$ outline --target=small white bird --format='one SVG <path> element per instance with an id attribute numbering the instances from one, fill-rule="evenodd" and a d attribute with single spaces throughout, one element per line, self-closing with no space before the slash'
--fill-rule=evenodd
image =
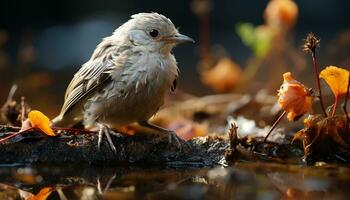
<path id="1" fill-rule="evenodd" d="M 163 103 L 164 97 L 168 91 L 175 89 L 178 72 L 177 62 L 171 52 L 173 48 L 176 44 L 187 42 L 195 42 L 190 37 L 180 34 L 171 21 L 163 15 L 155 13 L 139 13 L 131 17 L 131 19 L 119 27 L 115 31 L 111 36 L 104 38 L 102 42 L 98 45 L 89 61 L 85 63 L 75 75 L 66 90 L 64 104 L 59 115 L 53 119 L 53 126 L 70 127 L 82 121 L 86 129 L 94 129 L 98 128 L 99 132 L 98 148 L 100 148 L 103 134 L 105 134 L 113 152 L 117 152 L 109 134 L 114 132 L 109 128 L 117 126 L 125 125 L 136 122 L 143 126 L 158 130 L 169 135 L 169 143 L 174 139 L 180 146 L 180 139 L 174 132 L 149 123 L 148 121 L 158 110 Z"/>

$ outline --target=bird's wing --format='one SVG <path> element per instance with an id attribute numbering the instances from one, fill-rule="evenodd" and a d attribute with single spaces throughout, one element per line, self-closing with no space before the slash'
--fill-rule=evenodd
<path id="1" fill-rule="evenodd" d="M 117 69 L 122 67 L 127 61 L 128 48 L 119 47 L 107 46 L 108 49 L 102 49 L 103 53 L 97 56 L 94 56 L 86 63 L 80 69 L 74 76 L 74 77 L 67 88 L 65 95 L 65 100 L 60 115 L 63 116 L 68 112 L 84 97 L 101 86 L 111 81 L 111 73 Z"/>

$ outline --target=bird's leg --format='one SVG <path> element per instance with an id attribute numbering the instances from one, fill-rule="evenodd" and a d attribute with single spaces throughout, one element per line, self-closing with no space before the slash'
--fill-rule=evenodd
<path id="1" fill-rule="evenodd" d="M 174 131 L 167 129 L 161 127 L 153 124 L 147 121 L 142 121 L 138 123 L 140 124 L 140 125 L 148 128 L 153 129 L 162 133 L 164 133 L 168 134 L 168 137 L 169 143 L 172 143 L 173 141 L 174 140 L 177 146 L 181 148 L 181 144 L 184 143 L 185 143 L 185 141 L 177 135 Z"/>
<path id="2" fill-rule="evenodd" d="M 100 147 L 102 142 L 103 135 L 103 131 L 104 132 L 102 127 L 99 127 L 98 136 L 98 151 L 100 151 Z"/>
<path id="3" fill-rule="evenodd" d="M 102 142 L 103 134 L 106 136 L 109 146 L 115 155 L 116 155 L 117 151 L 116 153 L 116 147 L 114 145 L 110 135 L 111 134 L 115 135 L 117 133 L 115 133 L 107 126 L 103 124 L 99 123 L 97 123 L 99 129 L 98 136 L 99 137 L 98 140 L 98 150 L 100 150 L 100 147 Z"/>
<path id="4" fill-rule="evenodd" d="M 100 176 L 98 176 L 97 181 L 97 189 L 99 194 L 102 194 L 108 191 L 112 183 L 116 178 L 116 174 L 114 172 L 113 176 L 109 177 L 105 187 L 103 188 L 102 189 L 102 184 L 100 180 Z"/>

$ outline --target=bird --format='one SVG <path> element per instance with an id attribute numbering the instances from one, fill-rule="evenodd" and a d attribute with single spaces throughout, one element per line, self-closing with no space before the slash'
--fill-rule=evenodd
<path id="1" fill-rule="evenodd" d="M 117 152 L 110 135 L 119 135 L 112 128 L 137 122 L 139 125 L 159 131 L 162 136 L 167 136 L 170 143 L 176 142 L 176 145 L 181 145 L 182 139 L 178 137 L 174 131 L 163 128 L 149 122 L 150 118 L 157 113 L 164 102 L 164 98 L 167 93 L 175 90 L 179 71 L 172 49 L 178 44 L 185 43 L 194 43 L 193 39 L 180 33 L 169 18 L 155 12 L 141 13 L 132 15 L 130 19 L 115 30 L 111 36 L 106 37 L 98 44 L 91 57 L 76 73 L 67 88 L 64 97 L 64 102 L 59 115 L 52 120 L 52 126 L 59 127 L 71 127 L 81 122 L 85 129 L 98 131 L 98 151 L 101 145 L 104 134 L 112 151 Z"/>

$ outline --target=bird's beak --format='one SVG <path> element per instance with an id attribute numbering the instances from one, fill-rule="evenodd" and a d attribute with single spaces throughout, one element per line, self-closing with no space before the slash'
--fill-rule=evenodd
<path id="1" fill-rule="evenodd" d="M 164 38 L 166 39 L 164 40 L 170 43 L 178 43 L 176 44 L 183 43 L 195 43 L 195 41 L 191 38 L 185 35 L 180 34 L 176 34 L 176 35 Z"/>

